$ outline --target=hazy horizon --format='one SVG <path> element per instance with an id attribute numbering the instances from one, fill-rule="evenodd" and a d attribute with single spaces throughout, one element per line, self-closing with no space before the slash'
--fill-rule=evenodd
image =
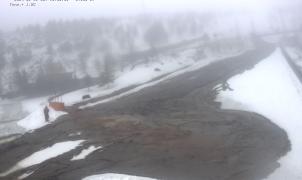
<path id="1" fill-rule="evenodd" d="M 93 18 L 105 16 L 122 16 L 146 13 L 166 13 L 192 11 L 198 12 L 211 11 L 242 11 L 248 13 L 261 15 L 266 12 L 269 12 L 271 8 L 290 2 L 285 0 L 280 0 L 276 1 L 270 0 L 233 0 L 229 1 L 225 0 L 204 0 L 200 1 L 194 0 L 178 0 L 174 1 L 170 0 L 165 1 L 155 0 L 129 0 L 125 1 L 119 0 L 106 1 L 80 2 L 71 1 L 67 2 L 38 2 L 37 7 L 12 7 L 9 5 L 12 0 L 7 0 L 3 1 L 0 1 L 0 19 L 1 23 L 0 30 L 5 31 L 13 30 L 18 27 L 30 24 L 42 24 L 50 20 L 58 19 L 67 20 L 85 18 Z M 299 1 L 290 1 L 294 3 Z"/>

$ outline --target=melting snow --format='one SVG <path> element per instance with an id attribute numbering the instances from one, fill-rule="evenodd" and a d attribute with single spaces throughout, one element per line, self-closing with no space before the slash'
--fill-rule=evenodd
<path id="1" fill-rule="evenodd" d="M 74 149 L 80 145 L 85 140 L 79 140 L 75 141 L 69 141 L 57 143 L 49 147 L 34 153 L 33 154 L 17 163 L 17 164 L 7 171 L 0 174 L 0 177 L 4 177 L 21 169 L 23 169 L 34 165 L 39 164 L 49 159 L 53 158 L 70 151 Z"/>
<path id="2" fill-rule="evenodd" d="M 289 65 L 279 49 L 278 49 L 269 57 L 258 64 L 251 70 L 247 71 L 243 74 L 237 75 L 229 79 L 229 84 L 234 91 L 226 91 L 222 92 L 218 95 L 217 100 L 222 102 L 222 108 L 227 109 L 233 109 L 246 110 L 258 113 L 266 117 L 284 129 L 287 133 L 291 143 L 292 149 L 286 156 L 282 157 L 279 161 L 281 165 L 278 169 L 267 178 L 267 180 L 282 180 L 286 179 L 295 180 L 302 180 L 302 163 L 301 159 L 302 149 L 302 123 L 301 119 L 302 115 L 302 86 L 297 77 Z"/>
<path id="3" fill-rule="evenodd" d="M 119 174 L 118 174 L 109 173 L 107 174 L 103 174 L 90 176 L 83 179 L 81 180 L 157 180 L 155 179 L 150 178 L 146 177 L 132 176 L 131 175 Z"/>
<path id="4" fill-rule="evenodd" d="M 83 133 L 79 131 L 79 132 L 75 133 L 71 133 L 67 136 L 79 136 Z"/>
<path id="5" fill-rule="evenodd" d="M 88 147 L 90 148 L 84 149 L 82 150 L 81 153 L 73 157 L 71 160 L 72 161 L 85 159 L 88 155 L 97 150 L 102 148 L 101 146 L 97 147 L 93 146 Z"/>
<path id="6" fill-rule="evenodd" d="M 32 172 L 25 173 L 18 177 L 19 180 L 25 179 L 26 178 L 30 176 L 30 175 L 34 173 L 34 171 L 30 171 Z"/>
<path id="7" fill-rule="evenodd" d="M 55 120 L 59 117 L 65 114 L 67 114 L 66 112 L 56 111 L 49 107 L 49 122 L 46 122 L 44 117 L 44 113 L 43 112 L 44 106 L 40 105 L 42 106 L 39 107 L 26 117 L 18 122 L 17 124 L 27 130 L 33 130 L 44 126 Z"/>

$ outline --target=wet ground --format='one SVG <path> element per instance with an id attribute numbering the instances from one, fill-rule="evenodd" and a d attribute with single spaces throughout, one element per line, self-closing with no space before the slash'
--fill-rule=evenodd
<path id="1" fill-rule="evenodd" d="M 253 67 L 257 62 L 266 57 L 273 51 L 273 47 L 266 45 L 259 45 L 257 49 L 236 57 L 215 63 L 193 72 L 186 73 L 133 94 L 98 106 L 73 112 L 69 115 L 61 118 L 53 124 L 23 136 L 14 141 L 0 146 L 0 172 L 4 172 L 26 157 L 37 151 L 62 141 L 84 139 L 88 140 L 81 147 L 35 166 L 11 174 L 3 179 L 15 179 L 27 171 L 35 171 L 26 179 L 73 180 L 80 179 L 89 175 L 105 173 L 120 173 L 151 177 L 166 180 L 258 180 L 265 177 L 278 167 L 278 159 L 291 149 L 286 132 L 262 116 L 249 112 L 221 110 L 218 103 L 214 101 L 216 93 L 212 90 L 214 86 L 234 75 Z M 84 160 L 76 161 L 69 161 L 72 157 L 91 145 L 104 146 L 90 155 Z"/>

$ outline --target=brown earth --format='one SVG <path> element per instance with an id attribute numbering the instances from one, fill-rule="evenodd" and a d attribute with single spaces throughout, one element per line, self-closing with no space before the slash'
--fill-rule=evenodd
<path id="1" fill-rule="evenodd" d="M 215 85 L 220 83 L 232 76 L 247 70 L 272 52 L 273 47 L 266 45 L 260 45 L 257 49 L 236 57 L 212 64 L 193 72 L 189 72 L 122 98 L 84 110 L 76 111 L 59 119 L 55 122 L 32 133 L 28 133 L 14 141 L 0 146 L 0 172 L 3 172 L 34 152 L 58 142 L 70 140 L 86 139 L 87 141 L 81 147 L 35 166 L 15 172 L 3 179 L 15 179 L 27 171 L 35 171 L 26 179 L 73 180 L 80 179 L 90 175 L 106 173 L 119 173 L 150 177 L 165 180 L 259 180 L 270 174 L 280 164 L 276 161 L 289 150 L 290 146 L 286 132 L 264 117 L 250 112 L 220 110 L 220 104 L 214 101 L 216 92 L 212 90 Z M 72 157 L 91 145 L 104 147 L 92 153 L 85 160 L 75 161 L 69 161 Z M 80 131 L 82 135 L 71 135 Z"/>

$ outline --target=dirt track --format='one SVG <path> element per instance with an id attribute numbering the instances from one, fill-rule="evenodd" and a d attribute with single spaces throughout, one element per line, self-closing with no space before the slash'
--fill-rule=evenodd
<path id="1" fill-rule="evenodd" d="M 0 146 L 0 172 L 7 170 L 20 160 L 39 150 L 55 143 L 67 140 L 87 139 L 88 140 L 82 147 L 28 169 L 36 171 L 27 179 L 47 179 L 52 180 L 56 179 L 69 180 L 80 179 L 85 176 L 103 173 L 121 173 L 152 177 L 167 180 L 257 180 L 263 178 L 273 171 L 278 165 L 277 160 L 289 150 L 290 146 L 286 133 L 281 129 L 263 117 L 252 113 L 237 111 L 225 111 L 220 109 L 218 103 L 214 102 L 215 94 L 211 89 L 217 84 L 251 67 L 257 62 L 270 54 L 274 48 L 267 45 L 259 45 L 259 49 L 247 53 L 241 56 L 212 64 L 197 71 L 184 74 L 126 97 L 91 108 L 83 110 L 62 118 L 51 125 L 38 130 L 32 134 L 27 134 L 11 143 Z M 72 162 L 71 157 L 90 145 L 102 145 L 104 148 L 89 155 L 85 160 Z M 26 171 L 22 170 L 11 175 L 5 179 L 14 179 Z M 81 135 L 68 136 L 72 133 L 82 132 Z"/>

